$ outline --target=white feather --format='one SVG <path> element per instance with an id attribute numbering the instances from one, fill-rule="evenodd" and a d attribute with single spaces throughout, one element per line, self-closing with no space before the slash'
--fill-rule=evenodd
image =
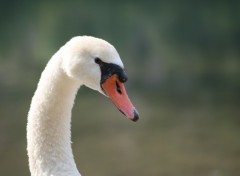
<path id="1" fill-rule="evenodd" d="M 75 163 L 71 147 L 71 112 L 76 94 L 81 85 L 85 85 L 102 93 L 100 82 L 101 73 L 98 65 L 93 61 L 97 57 L 101 58 L 104 62 L 113 63 L 123 67 L 122 62 L 115 48 L 107 42 L 101 39 L 85 36 L 80 37 L 75 37 L 65 44 L 50 60 L 42 74 L 36 91 L 33 97 L 28 116 L 27 133 L 27 146 L 31 176 L 80 176 Z"/>

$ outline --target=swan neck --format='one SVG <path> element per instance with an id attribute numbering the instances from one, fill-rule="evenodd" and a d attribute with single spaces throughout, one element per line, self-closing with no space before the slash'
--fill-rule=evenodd
<path id="1" fill-rule="evenodd" d="M 50 61 L 42 74 L 36 91 L 33 97 L 28 116 L 27 135 L 29 162 L 31 175 L 36 176 L 60 175 L 80 176 L 75 164 L 72 151 L 71 144 L 71 112 L 76 94 L 80 86 L 80 83 L 68 77 L 62 69 L 61 66 L 61 59 L 55 56 Z"/>

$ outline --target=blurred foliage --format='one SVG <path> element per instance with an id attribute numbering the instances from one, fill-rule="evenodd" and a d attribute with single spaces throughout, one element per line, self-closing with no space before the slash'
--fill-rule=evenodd
<path id="1" fill-rule="evenodd" d="M 12 2 L 6 1 L 1 7 L 1 38 L 0 42 L 1 50 L 1 61 L 7 64 L 15 64 L 18 60 L 18 66 L 24 70 L 28 67 L 41 70 L 54 52 L 73 36 L 82 35 L 93 35 L 106 39 L 115 45 L 133 76 L 134 83 L 141 87 L 146 88 L 164 89 L 164 93 L 173 93 L 180 94 L 185 97 L 202 96 L 218 101 L 235 101 L 239 103 L 240 95 L 239 96 L 240 83 L 238 76 L 240 72 L 239 66 L 240 26 L 238 19 L 240 15 L 239 6 L 239 2 L 213 1 L 203 1 L 199 2 L 189 1 L 172 3 L 163 1 L 155 1 L 146 3 L 143 1 L 134 2 L 102 1 L 104 2 L 92 1 L 72 1 L 67 3 L 63 1 L 58 2 L 50 1 L 18 1 Z"/>
<path id="2" fill-rule="evenodd" d="M 95 93 L 86 89 L 81 90 L 73 114 L 73 146 L 77 162 L 84 175 L 189 175 L 201 176 L 206 175 L 221 176 L 230 175 L 234 176 L 240 174 L 240 142 L 239 138 L 240 116 L 239 108 L 240 98 L 240 20 L 240 1 L 192 1 L 188 0 L 180 1 L 112 1 L 108 0 L 98 1 L 45 1 L 28 0 L 14 1 L 1 0 L 0 9 L 0 113 L 0 171 L 6 175 L 28 175 L 25 134 L 26 118 L 31 98 L 36 87 L 40 74 L 50 57 L 66 42 L 73 36 L 84 35 L 91 35 L 105 39 L 116 47 L 124 63 L 130 79 L 127 84 L 129 93 L 142 115 L 141 121 L 134 125 L 120 118 L 109 118 L 109 116 L 121 116 L 106 99 Z M 76 118 L 81 114 L 88 118 Z M 100 117 L 93 118 L 97 111 Z M 93 106 L 97 110 L 91 112 Z M 109 109 L 107 113 L 101 109 Z M 102 105 L 101 101 L 107 103 Z"/>

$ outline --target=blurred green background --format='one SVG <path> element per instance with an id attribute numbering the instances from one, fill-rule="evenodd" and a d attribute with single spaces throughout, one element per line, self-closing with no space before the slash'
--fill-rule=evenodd
<path id="1" fill-rule="evenodd" d="M 166 1 L 80 1 L 25 1 L 12 1 L 2 0 L 0 7 L 0 137 L 0 175 L 8 176 L 13 175 L 23 176 L 30 175 L 28 167 L 26 148 L 26 131 L 27 115 L 32 96 L 36 88 L 39 77 L 46 64 L 53 54 L 66 42 L 74 36 L 83 35 L 91 35 L 105 39 L 116 47 L 125 65 L 129 78 L 127 85 L 128 93 L 141 115 L 140 122 L 132 123 L 121 115 L 107 98 L 87 88 L 83 88 L 79 91 L 73 111 L 72 138 L 74 155 L 79 169 L 83 175 L 94 176 L 117 176 L 130 175 L 137 176 L 239 176 L 240 172 L 240 37 L 240 1 L 178 1 L 174 2 Z"/>

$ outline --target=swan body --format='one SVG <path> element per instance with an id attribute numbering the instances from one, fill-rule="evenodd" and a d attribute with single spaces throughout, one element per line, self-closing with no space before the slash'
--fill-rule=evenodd
<path id="1" fill-rule="evenodd" d="M 109 97 L 120 111 L 129 118 L 135 122 L 138 118 L 138 113 L 128 98 L 123 83 L 127 80 L 124 70 L 123 64 L 115 48 L 110 44 L 102 39 L 86 36 L 75 37 L 68 42 L 51 58 L 42 74 L 31 103 L 30 109 L 28 114 L 27 135 L 27 147 L 30 171 L 32 176 L 80 176 L 74 161 L 71 145 L 71 112 L 77 92 L 82 84 Z"/>

